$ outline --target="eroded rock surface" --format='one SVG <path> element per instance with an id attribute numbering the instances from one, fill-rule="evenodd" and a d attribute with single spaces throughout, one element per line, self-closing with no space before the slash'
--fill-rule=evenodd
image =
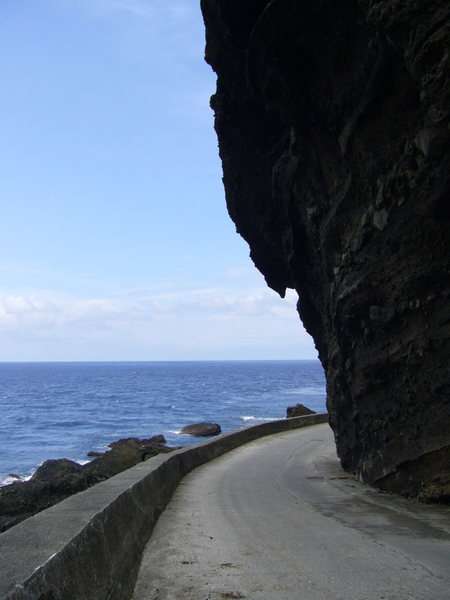
<path id="1" fill-rule="evenodd" d="M 342 465 L 365 482 L 423 499 L 448 501 L 450 495 L 449 458 L 450 215 L 449 123 L 450 101 L 450 6 L 446 0 L 247 0 L 201 0 L 206 29 L 206 59 L 218 75 L 217 92 L 212 98 L 229 213 L 239 232 L 249 243 L 253 261 L 271 287 L 283 296 L 287 288 L 295 288 L 299 295 L 298 309 L 304 325 L 313 337 L 326 373 L 328 411 Z"/>

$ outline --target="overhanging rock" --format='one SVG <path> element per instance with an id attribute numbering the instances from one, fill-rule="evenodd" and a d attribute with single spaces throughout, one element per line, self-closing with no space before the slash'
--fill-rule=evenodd
<path id="1" fill-rule="evenodd" d="M 450 8 L 447 0 L 270 0 L 201 0 L 206 29 L 206 59 L 218 74 L 217 91 L 212 99 L 229 214 L 250 247 L 252 259 L 271 287 L 283 296 L 287 288 L 295 288 L 299 295 L 298 311 L 305 326 L 314 339 L 327 379 L 327 404 L 342 466 L 365 482 L 424 500 L 450 501 L 450 343 L 450 81 Z"/>

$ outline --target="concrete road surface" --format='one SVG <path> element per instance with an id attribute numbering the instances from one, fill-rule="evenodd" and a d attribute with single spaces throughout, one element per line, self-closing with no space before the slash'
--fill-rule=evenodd
<path id="1" fill-rule="evenodd" d="M 445 508 L 427 507 L 381 493 L 357 483 L 340 468 L 335 452 L 334 438 L 327 424 L 270 436 L 243 446 L 195 470 L 185 478 L 160 518 L 144 553 L 133 600 L 209 600 L 237 598 L 282 600 L 379 599 L 450 600 L 450 511 Z"/>

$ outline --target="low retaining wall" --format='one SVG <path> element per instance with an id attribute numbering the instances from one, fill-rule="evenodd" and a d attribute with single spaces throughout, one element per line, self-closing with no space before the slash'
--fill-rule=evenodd
<path id="1" fill-rule="evenodd" d="M 240 429 L 193 446 L 189 446 L 169 454 L 159 455 L 83 492 L 75 495 L 0 534 L 0 599 L 5 600 L 122 600 L 131 597 L 139 567 L 141 555 L 156 522 L 183 477 L 195 468 L 255 439 L 272 434 L 327 422 L 328 414 L 321 414 L 273 421 Z"/>

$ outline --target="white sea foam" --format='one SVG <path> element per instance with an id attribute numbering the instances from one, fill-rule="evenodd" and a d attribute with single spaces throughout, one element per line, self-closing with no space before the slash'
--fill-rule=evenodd
<path id="1" fill-rule="evenodd" d="M 279 417 L 264 417 L 246 416 L 240 416 L 239 419 L 245 422 L 250 421 L 274 421 L 279 419 Z"/>
<path id="2" fill-rule="evenodd" d="M 1 480 L 0 481 L 0 487 L 3 487 L 11 484 L 20 482 L 21 483 L 25 482 L 31 479 L 32 475 L 27 476 L 23 477 L 17 477 L 8 475 L 7 477 Z"/>

